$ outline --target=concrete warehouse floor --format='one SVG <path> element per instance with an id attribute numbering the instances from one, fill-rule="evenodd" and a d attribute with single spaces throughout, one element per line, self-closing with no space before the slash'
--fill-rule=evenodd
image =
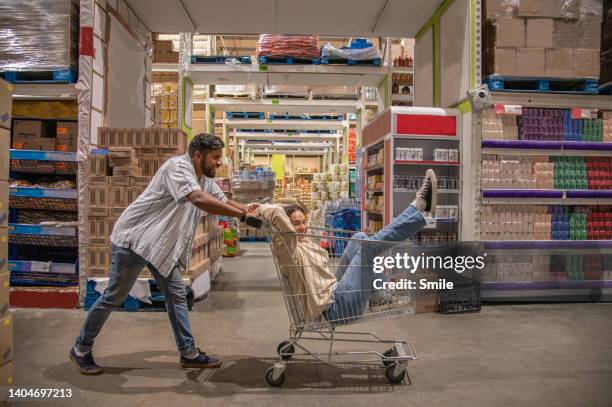
<path id="1" fill-rule="evenodd" d="M 98 339 L 95 350 L 96 361 L 106 369 L 105 375 L 90 377 L 79 375 L 66 357 L 84 317 L 84 311 L 15 309 L 15 383 L 17 387 L 71 386 L 76 396 L 70 402 L 44 401 L 27 405 L 184 406 L 270 406 L 281 405 L 304 406 L 327 405 L 376 406 L 382 405 L 439 406 L 611 406 L 612 397 L 612 304 L 582 304 L 487 306 L 480 313 L 456 315 L 420 314 L 413 317 L 356 325 L 354 329 L 373 330 L 385 337 L 407 338 L 414 342 L 420 359 L 408 365 L 413 385 L 390 386 L 385 380 L 382 369 L 338 368 L 325 365 L 289 366 L 284 388 L 270 388 L 263 375 L 272 362 L 277 344 L 287 335 L 288 320 L 267 243 L 242 244 L 247 253 L 242 257 L 224 260 L 224 272 L 205 301 L 197 304 L 189 317 L 200 348 L 226 361 L 220 370 L 184 370 L 180 368 L 173 338 L 165 313 L 134 313 L 118 312 L 112 315 Z"/>

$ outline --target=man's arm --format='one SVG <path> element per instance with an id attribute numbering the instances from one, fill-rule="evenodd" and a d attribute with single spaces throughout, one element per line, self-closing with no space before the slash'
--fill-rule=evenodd
<path id="1" fill-rule="evenodd" d="M 254 211 L 261 206 L 260 205 L 259 203 L 250 203 L 247 205 L 242 204 L 233 200 L 229 200 L 225 203 L 227 203 L 231 205 L 240 210 L 247 211 L 245 212 L 250 212 Z"/>
<path id="2" fill-rule="evenodd" d="M 243 204 L 244 210 L 230 204 L 230 202 L 224 202 L 201 190 L 191 192 L 187 196 L 187 200 L 200 209 L 214 215 L 230 216 L 239 218 L 245 215 L 248 211 L 246 207 Z"/>

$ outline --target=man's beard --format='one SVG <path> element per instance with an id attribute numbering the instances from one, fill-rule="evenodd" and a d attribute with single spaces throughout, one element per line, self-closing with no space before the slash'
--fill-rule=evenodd
<path id="1" fill-rule="evenodd" d="M 202 172 L 206 177 L 210 178 L 214 178 L 216 174 L 216 168 L 214 167 L 207 168 L 204 164 L 201 164 L 201 168 Z"/>

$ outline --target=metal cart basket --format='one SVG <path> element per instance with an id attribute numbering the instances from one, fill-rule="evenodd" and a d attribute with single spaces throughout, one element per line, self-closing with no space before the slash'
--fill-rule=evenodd
<path id="1" fill-rule="evenodd" d="M 346 325 L 362 322 L 404 317 L 415 312 L 415 292 L 408 289 L 378 290 L 373 288 L 373 280 L 396 282 L 406 279 L 415 279 L 413 274 L 386 267 L 382 273 L 373 273 L 373 257 L 378 256 L 392 256 L 396 253 L 408 251 L 412 249 L 410 242 L 393 242 L 368 240 L 365 234 L 342 230 L 318 228 L 310 228 L 309 234 L 281 233 L 272 226 L 265 224 L 271 236 L 271 247 L 283 296 L 290 322 L 289 337 L 277 346 L 278 361 L 266 371 L 266 381 L 273 386 L 281 386 L 285 380 L 286 368 L 289 363 L 313 363 L 370 365 L 383 367 L 387 381 L 393 384 L 410 381 L 407 371 L 407 362 L 418 358 L 413 345 L 406 340 L 382 338 L 371 332 L 348 331 L 343 329 Z M 336 349 L 340 343 L 363 344 L 366 349 L 345 351 Z M 359 276 L 359 285 L 346 285 L 345 273 L 351 273 L 351 277 Z M 313 350 L 317 345 L 325 350 Z M 373 350 L 382 347 L 387 349 Z"/>

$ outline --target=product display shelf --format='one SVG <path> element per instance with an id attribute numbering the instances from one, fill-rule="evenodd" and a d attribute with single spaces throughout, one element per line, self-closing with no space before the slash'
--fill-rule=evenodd
<path id="1" fill-rule="evenodd" d="M 387 74 L 387 67 L 378 67 L 338 65 L 261 65 L 257 64 L 245 65 L 230 65 L 218 64 L 212 65 L 190 64 L 185 74 L 197 85 L 210 85 L 224 83 L 230 83 L 236 85 L 256 84 L 261 86 L 266 85 L 326 86 L 377 87 L 385 78 Z"/>
<path id="2" fill-rule="evenodd" d="M 78 194 L 76 189 L 66 189 L 31 186 L 14 186 L 9 188 L 9 197 L 11 209 L 9 228 L 9 265 L 12 287 L 11 302 L 18 306 L 68 307 L 68 303 L 76 306 L 78 300 L 78 291 L 74 292 L 68 289 L 78 285 L 78 230 L 76 225 L 78 208 Z M 78 166 L 76 153 L 71 152 L 24 150 L 12 149 L 10 153 L 10 169 L 16 178 L 33 179 L 43 176 L 61 176 L 68 179 L 75 179 Z M 50 220 L 54 222 L 41 224 L 19 223 L 22 211 L 25 218 L 40 217 L 40 222 Z M 51 213 L 60 214 L 62 219 L 70 216 L 71 222 L 57 222 L 49 218 Z M 35 88 L 42 92 L 43 87 Z"/>
<path id="3" fill-rule="evenodd" d="M 13 84 L 13 100 L 76 100 L 77 96 L 77 91 L 74 84 L 61 84 L 57 83 L 39 84 L 41 83 L 33 84 L 24 83 L 20 84 Z"/>
<path id="4" fill-rule="evenodd" d="M 381 217 L 365 211 L 362 221 L 362 229 L 367 232 L 372 232 L 368 222 L 373 218 L 377 221 L 382 217 L 382 223 L 376 223 L 378 229 L 388 223 L 410 204 L 422 182 L 427 169 L 432 168 L 440 178 L 460 179 L 461 165 L 459 158 L 462 131 L 460 113 L 452 109 L 401 107 L 394 106 L 383 112 L 363 129 L 363 157 L 362 201 L 363 211 L 368 207 L 367 199 L 374 199 L 378 205 L 382 205 Z M 424 233 L 445 234 L 455 240 L 459 239 L 461 228 L 461 219 L 458 215 L 460 210 L 461 190 L 453 185 L 447 193 L 443 187 L 438 196 L 438 209 L 440 213 L 437 219 L 431 219 Z M 369 165 L 367 158 L 375 154 L 380 154 L 383 164 Z M 415 184 L 398 184 L 398 178 L 409 178 Z M 448 159 L 452 150 L 453 160 Z"/>
<path id="5" fill-rule="evenodd" d="M 16 172 L 39 174 L 48 174 L 69 175 L 76 174 L 78 166 L 76 153 L 70 152 L 48 151 L 24 150 L 10 149 L 11 171 Z"/>
<path id="6" fill-rule="evenodd" d="M 500 240 L 482 240 L 484 251 L 490 256 L 497 256 L 501 264 L 494 263 L 495 273 L 482 275 L 482 298 L 486 301 L 612 301 L 612 276 L 609 259 L 612 252 L 612 240 Z M 474 140 L 479 140 L 475 151 L 482 155 L 501 155 L 506 159 L 536 156 L 588 157 L 583 160 L 612 156 L 612 143 L 600 141 L 550 140 L 525 140 L 520 136 L 516 139 L 487 139 L 483 130 L 482 137 L 478 132 Z M 587 212 L 590 207 L 606 208 L 599 205 L 610 205 L 612 201 L 612 191 L 603 189 L 540 189 L 481 188 L 479 212 L 484 212 L 487 205 L 520 205 L 542 206 L 549 205 L 582 206 Z M 612 111 L 612 98 L 603 96 L 576 95 L 568 96 L 541 93 L 536 94 L 492 92 L 497 111 L 505 111 L 505 105 L 522 108 L 555 109 L 572 109 L 572 116 L 587 118 L 593 115 L 601 116 L 600 111 Z M 553 218 L 553 232 L 557 227 Z"/>
<path id="7" fill-rule="evenodd" d="M 230 111 L 245 112 L 260 111 L 272 113 L 297 113 L 302 114 L 307 113 L 311 114 L 322 113 L 356 113 L 361 107 L 361 102 L 348 100 L 315 100 L 281 99 L 268 98 L 254 99 L 223 98 L 208 98 L 207 103 L 216 111 Z"/>

